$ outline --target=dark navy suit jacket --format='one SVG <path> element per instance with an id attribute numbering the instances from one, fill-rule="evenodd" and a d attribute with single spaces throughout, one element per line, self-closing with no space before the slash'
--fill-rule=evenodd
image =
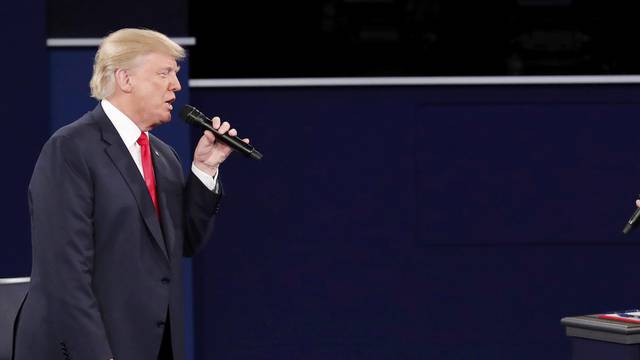
<path id="1" fill-rule="evenodd" d="M 182 257 L 191 255 L 204 245 L 211 232 L 220 197 L 219 192 L 209 191 L 193 174 L 185 181 L 178 157 L 173 149 L 151 135 L 151 143 L 160 212 L 160 220 L 156 214 L 144 180 L 115 128 L 99 105 L 93 111 L 55 133 L 44 146 L 35 167 L 29 187 L 29 199 L 32 228 L 33 263 L 30 290 L 22 309 L 17 327 L 15 360 L 54 360 L 58 359 L 105 360 L 114 357 L 118 360 L 155 360 L 161 343 L 166 317 L 169 312 L 175 360 L 184 360 L 184 333 Z"/>

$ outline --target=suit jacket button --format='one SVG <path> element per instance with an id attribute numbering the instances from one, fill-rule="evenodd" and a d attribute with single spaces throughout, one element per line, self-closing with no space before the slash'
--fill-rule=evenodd
<path id="1" fill-rule="evenodd" d="M 164 321 L 158 321 L 157 323 L 157 327 L 164 327 L 165 323 Z"/>
<path id="2" fill-rule="evenodd" d="M 161 281 L 162 284 L 166 284 L 165 285 L 170 283 L 170 279 L 165 277 L 166 278 L 162 278 Z"/>

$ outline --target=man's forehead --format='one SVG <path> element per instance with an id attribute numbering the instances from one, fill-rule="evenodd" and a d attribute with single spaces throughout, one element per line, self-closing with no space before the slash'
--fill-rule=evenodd
<path id="1" fill-rule="evenodd" d="M 153 52 L 142 55 L 141 58 L 145 63 L 153 63 L 155 66 L 171 68 L 172 69 L 179 69 L 176 59 L 172 55 L 156 52 Z"/>

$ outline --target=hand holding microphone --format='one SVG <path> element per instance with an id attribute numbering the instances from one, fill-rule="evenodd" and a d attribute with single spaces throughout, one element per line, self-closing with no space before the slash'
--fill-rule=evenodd
<path id="1" fill-rule="evenodd" d="M 217 141 L 224 143 L 234 150 L 252 159 L 260 160 L 263 155 L 252 146 L 245 142 L 237 136 L 224 132 L 220 133 L 211 125 L 211 120 L 194 107 L 189 105 L 185 105 L 181 112 L 181 117 L 188 123 L 199 127 L 205 130 L 211 131 L 214 135 Z"/>
<path id="2" fill-rule="evenodd" d="M 623 230 L 623 234 L 627 234 L 631 232 L 640 222 L 640 199 L 638 199 L 637 201 L 636 199 L 636 204 L 637 208 L 628 221 Z"/>

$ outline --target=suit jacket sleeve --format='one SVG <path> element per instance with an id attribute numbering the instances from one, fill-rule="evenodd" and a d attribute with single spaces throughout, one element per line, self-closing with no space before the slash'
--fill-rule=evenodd
<path id="1" fill-rule="evenodd" d="M 92 278 L 95 248 L 93 238 L 93 196 L 91 170 L 83 156 L 82 148 L 72 138 L 58 135 L 51 138 L 42 151 L 35 168 L 29 191 L 31 208 L 34 255 L 39 257 L 38 279 L 43 280 L 43 286 L 49 299 L 47 312 L 55 332 L 56 340 L 63 352 L 68 352 L 73 359 L 111 359 L 112 354 L 97 301 L 92 289 Z"/>
<path id="2" fill-rule="evenodd" d="M 215 216 L 220 208 L 220 201 L 222 197 L 222 186 L 217 186 L 217 191 L 211 191 L 190 171 L 186 184 L 184 201 L 186 233 L 183 252 L 185 256 L 192 256 L 202 249 L 212 235 L 213 231 Z"/>
<path id="3" fill-rule="evenodd" d="M 191 256 L 198 252 L 207 242 L 212 235 L 215 217 L 219 209 L 222 193 L 222 186 L 218 183 L 214 191 L 209 190 L 191 171 L 186 184 L 184 202 L 184 219 L 186 226 L 186 234 L 183 252 L 185 256 Z"/>

